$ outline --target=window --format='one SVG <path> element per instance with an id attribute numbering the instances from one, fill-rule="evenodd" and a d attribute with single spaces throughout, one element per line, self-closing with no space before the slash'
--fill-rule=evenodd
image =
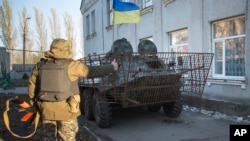
<path id="1" fill-rule="evenodd" d="M 213 72 L 213 76 L 217 77 L 232 78 L 243 78 L 245 75 L 245 16 L 240 16 L 242 17 L 238 17 L 230 19 L 219 21 L 212 23 L 213 46 L 213 50 L 215 54 L 214 61 Z"/>
<path id="2" fill-rule="evenodd" d="M 92 22 L 92 33 L 93 35 L 96 31 L 95 30 L 95 11 L 93 11 L 91 12 Z"/>
<path id="3" fill-rule="evenodd" d="M 177 52 L 188 53 L 188 30 L 186 29 L 183 29 L 179 30 L 172 32 L 169 33 L 170 48 L 171 52 Z M 172 62 L 179 62 L 179 58 L 176 56 L 174 55 L 170 58 L 169 63 Z M 187 78 L 190 77 L 190 73 L 189 75 L 188 72 L 184 74 L 183 73 L 183 78 Z M 185 81 L 185 85 L 186 85 L 191 82 Z M 188 65 L 189 65 L 188 63 L 185 67 L 189 68 L 188 67 Z M 174 68 L 177 69 L 179 68 Z M 183 55 L 185 55 L 184 53 Z"/>
<path id="4" fill-rule="evenodd" d="M 153 1 L 151 0 L 142 0 L 142 4 L 141 8 L 143 9 L 152 5 L 153 3 Z"/>
<path id="5" fill-rule="evenodd" d="M 113 4 L 112 0 L 107 0 L 107 26 L 108 26 L 112 25 L 112 17 L 113 13 L 112 15 Z"/>
<path id="6" fill-rule="evenodd" d="M 87 28 L 86 26 L 87 33 L 87 36 L 90 35 L 90 22 L 89 15 L 87 15 L 86 18 L 86 24 Z"/>
<path id="7" fill-rule="evenodd" d="M 153 4 L 153 0 L 141 0 L 141 9 L 143 9 L 152 5 Z"/>
<path id="8" fill-rule="evenodd" d="M 184 29 L 180 30 L 169 33 L 170 48 L 171 52 L 188 52 L 188 31 L 187 29 Z"/>

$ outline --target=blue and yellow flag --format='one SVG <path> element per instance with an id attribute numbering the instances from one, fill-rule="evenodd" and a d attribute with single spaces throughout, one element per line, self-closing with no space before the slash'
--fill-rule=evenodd
<path id="1" fill-rule="evenodd" d="M 113 0 L 113 24 L 131 23 L 138 23 L 140 20 L 140 9 L 136 4 L 129 2 L 122 2 L 119 0 Z"/>

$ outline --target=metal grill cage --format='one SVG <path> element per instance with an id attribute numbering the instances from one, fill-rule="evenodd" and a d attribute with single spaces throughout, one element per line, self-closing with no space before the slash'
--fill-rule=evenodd
<path id="1" fill-rule="evenodd" d="M 98 91 L 105 97 L 108 102 L 118 103 L 125 107 L 154 104 L 168 102 L 178 100 L 182 94 L 197 96 L 201 96 L 202 95 L 210 68 L 213 57 L 213 53 L 188 53 L 166 52 L 159 52 L 154 54 L 146 53 L 142 54 L 136 53 L 121 55 L 99 54 L 95 55 L 91 55 L 80 60 L 87 65 L 93 66 L 110 64 L 113 59 L 115 59 L 119 65 L 118 71 L 112 74 L 103 77 L 90 79 L 84 78 L 80 79 L 80 85 L 82 86 L 91 87 Z"/>

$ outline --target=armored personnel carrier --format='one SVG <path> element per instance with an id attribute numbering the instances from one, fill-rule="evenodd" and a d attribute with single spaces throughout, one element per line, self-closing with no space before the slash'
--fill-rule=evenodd
<path id="1" fill-rule="evenodd" d="M 156 112 L 163 108 L 164 113 L 168 116 L 174 118 L 179 116 L 182 111 L 182 105 L 181 96 L 186 95 L 201 96 L 203 92 L 213 57 L 213 53 L 192 53 L 170 52 L 157 52 L 157 49 L 155 45 L 152 41 L 146 40 L 141 41 L 138 46 L 138 52 L 133 52 L 132 46 L 130 44 L 127 40 L 123 38 L 115 41 L 111 47 L 111 51 L 105 54 L 100 54 L 90 55 L 80 60 L 84 63 L 91 66 L 109 64 L 115 58 L 119 65 L 118 71 L 107 76 L 93 79 L 81 78 L 79 84 L 82 99 L 81 104 L 81 109 L 85 116 L 89 120 L 95 120 L 98 126 L 102 128 L 108 128 L 111 124 L 112 109 L 113 105 L 118 105 L 123 108 L 146 106 L 149 112 Z"/>

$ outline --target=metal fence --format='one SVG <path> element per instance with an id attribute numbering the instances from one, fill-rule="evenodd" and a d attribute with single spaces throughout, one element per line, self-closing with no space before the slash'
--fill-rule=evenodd
<path id="1" fill-rule="evenodd" d="M 119 65 L 119 71 L 104 77 L 89 79 L 82 78 L 79 84 L 83 87 L 89 87 L 93 88 L 99 92 L 110 102 L 129 103 L 127 106 L 151 104 L 177 100 L 181 94 L 185 94 L 197 96 L 201 96 L 203 92 L 212 61 L 213 57 L 213 53 L 187 53 L 165 52 L 159 52 L 155 54 L 144 54 L 134 53 L 130 55 L 112 56 L 107 56 L 107 54 L 92 55 L 80 60 L 86 64 L 92 66 L 108 64 L 115 58 Z"/>

